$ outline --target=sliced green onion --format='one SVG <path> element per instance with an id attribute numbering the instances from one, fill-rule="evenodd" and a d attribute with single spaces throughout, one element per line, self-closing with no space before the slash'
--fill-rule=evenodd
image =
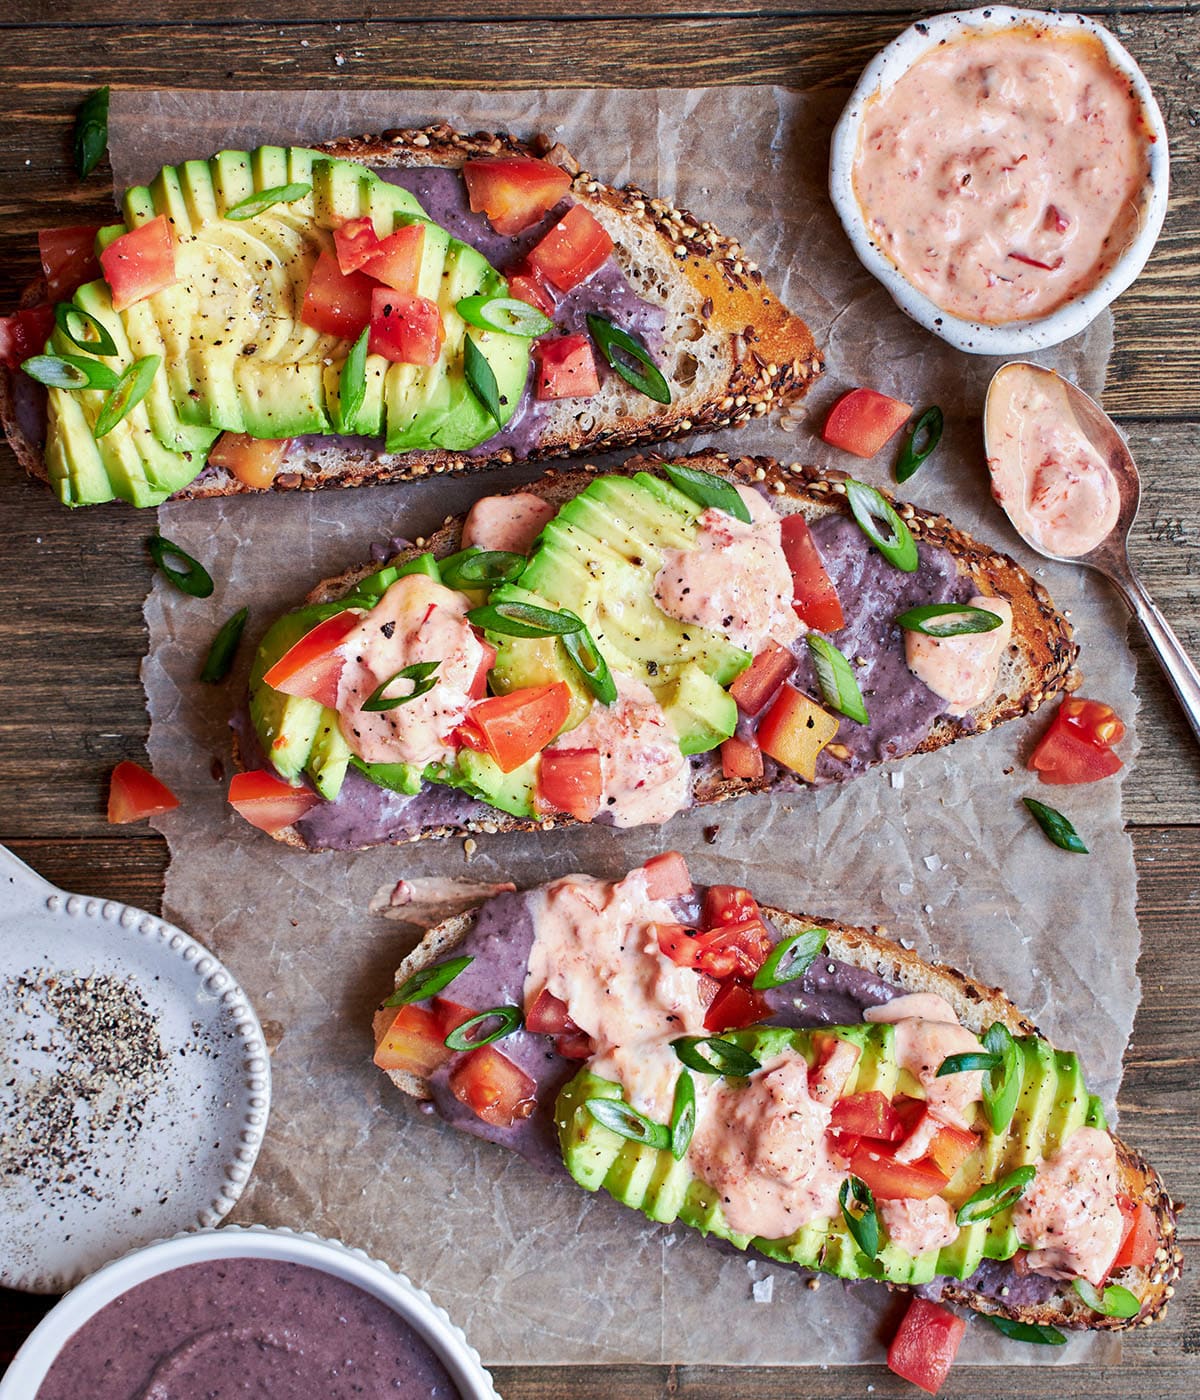
<path id="1" fill-rule="evenodd" d="M 217 684 L 223 681 L 229 673 L 248 617 L 248 607 L 243 607 L 230 616 L 217 632 L 211 645 L 200 675 L 201 682 Z"/>
<path id="2" fill-rule="evenodd" d="M 669 385 L 641 339 L 620 328 L 601 316 L 589 313 L 586 318 L 588 329 L 610 367 L 629 384 L 651 399 L 662 404 L 670 404 L 672 395 Z"/>
<path id="3" fill-rule="evenodd" d="M 918 417 L 910 429 L 896 465 L 895 476 L 898 484 L 908 480 L 932 454 L 940 442 L 944 424 L 943 412 L 939 406 L 931 406 Z"/>
<path id="4" fill-rule="evenodd" d="M 1068 852 L 1088 854 L 1088 849 L 1069 820 L 1055 809 L 1032 798 L 1023 798 L 1023 802 L 1034 817 L 1044 833 L 1053 844 Z"/>
<path id="5" fill-rule="evenodd" d="M 501 634 L 524 638 L 568 634 L 582 630 L 583 623 L 574 613 L 553 611 L 530 604 L 515 601 L 490 604 L 473 609 L 467 615 L 468 621 L 478 627 Z"/>
<path id="6" fill-rule="evenodd" d="M 1030 1164 L 1018 1168 L 999 1180 L 982 1186 L 965 1201 L 956 1214 L 956 1223 L 961 1226 L 988 1219 L 1015 1204 L 1024 1194 L 1036 1175 L 1036 1167 Z"/>
<path id="7" fill-rule="evenodd" d="M 80 178 L 86 178 L 98 164 L 105 153 L 108 138 L 109 86 L 104 86 L 92 92 L 83 102 L 76 117 L 73 138 L 73 148 L 75 164 Z"/>
<path id="8" fill-rule="evenodd" d="M 664 462 L 661 467 L 672 483 L 685 495 L 702 507 L 720 509 L 747 524 L 751 523 L 750 511 L 740 494 L 731 484 L 715 474 L 697 469 Z"/>
<path id="9" fill-rule="evenodd" d="M 72 303 L 65 302 L 56 304 L 54 311 L 56 326 L 69 341 L 81 349 L 97 355 L 108 357 L 118 355 L 118 349 L 109 331 L 95 316 Z"/>
<path id="10" fill-rule="evenodd" d="M 121 380 L 113 369 L 97 360 L 83 356 L 65 355 L 39 355 L 23 361 L 20 368 L 31 378 L 49 387 L 72 391 L 88 388 L 103 390 L 114 390 Z"/>
<path id="11" fill-rule="evenodd" d="M 442 581 L 449 587 L 462 590 L 491 589 L 516 578 L 528 562 L 525 556 L 515 552 L 472 548 L 441 561 L 440 569 Z"/>
<path id="12" fill-rule="evenodd" d="M 147 394 L 161 363 L 161 356 L 151 355 L 137 360 L 126 370 L 108 396 L 94 425 L 93 436 L 98 440 L 112 431 Z"/>
<path id="13" fill-rule="evenodd" d="M 364 403 L 366 388 L 366 363 L 368 352 L 369 327 L 365 327 L 354 342 L 340 371 L 337 400 L 337 428 L 340 433 L 349 435 L 354 433 L 358 415 Z"/>
<path id="14" fill-rule="evenodd" d="M 373 713 L 391 711 L 431 691 L 437 683 L 436 673 L 441 664 L 440 660 L 416 663 L 402 668 L 378 686 L 361 706 L 362 711 Z M 385 692 L 397 681 L 403 679 L 414 682 L 412 690 L 402 696 L 385 698 Z"/>
<path id="15" fill-rule="evenodd" d="M 823 951 L 828 935 L 825 929 L 813 928 L 791 936 L 778 942 L 753 979 L 752 987 L 761 991 L 778 987 L 803 976 L 816 957 Z"/>
<path id="16" fill-rule="evenodd" d="M 878 1214 L 871 1189 L 858 1177 L 851 1175 L 842 1183 L 838 1198 L 843 1218 L 858 1247 L 868 1259 L 874 1260 L 878 1254 L 880 1239 L 880 1228 Z M 850 1208 L 851 1197 L 855 1203 L 863 1208 L 862 1215 L 855 1215 Z"/>
<path id="17" fill-rule="evenodd" d="M 1088 1098 L 1087 1110 L 1085 1120 L 1087 1126 L 1103 1131 L 1107 1131 L 1108 1127 L 1107 1117 L 1101 1100 L 1098 1095 L 1091 1094 Z"/>
<path id="18" fill-rule="evenodd" d="M 431 997 L 441 991 L 460 975 L 473 960 L 471 956 L 463 955 L 420 969 L 404 981 L 382 1004 L 387 1007 L 402 1006 Z"/>
<path id="19" fill-rule="evenodd" d="M 736 1077 L 746 1077 L 761 1068 L 761 1061 L 734 1043 L 718 1036 L 703 1037 L 683 1037 L 672 1042 L 672 1047 L 680 1061 L 690 1069 L 703 1074 Z"/>
<path id="20" fill-rule="evenodd" d="M 157 534 L 147 539 L 147 547 L 156 565 L 169 581 L 186 594 L 199 598 L 209 597 L 214 590 L 214 582 L 204 566 L 170 541 Z M 186 569 L 179 569 L 168 563 L 168 559 L 175 559 L 185 565 Z"/>
<path id="21" fill-rule="evenodd" d="M 553 321 L 536 308 L 515 298 L 478 295 L 460 299 L 455 307 L 462 320 L 482 329 L 532 338 L 547 334 L 554 329 Z"/>
<path id="22" fill-rule="evenodd" d="M 406 795 L 415 795 L 422 790 L 422 769 L 416 765 L 404 763 L 387 764 L 383 763 L 366 763 L 356 755 L 351 755 L 350 763 L 361 772 L 371 781 L 384 788 Z"/>
<path id="23" fill-rule="evenodd" d="M 935 1078 L 966 1072 L 989 1070 L 1001 1064 L 1000 1055 L 983 1052 L 967 1052 L 949 1056 L 940 1063 Z"/>
<path id="24" fill-rule="evenodd" d="M 869 718 L 861 691 L 848 660 L 830 641 L 816 633 L 808 633 L 807 641 L 821 691 L 828 705 L 858 723 L 867 725 Z"/>
<path id="25" fill-rule="evenodd" d="M 668 1150 L 671 1146 L 671 1133 L 667 1126 L 649 1120 L 631 1106 L 620 1100 L 601 1098 L 591 1098 L 584 1104 L 594 1119 L 606 1128 L 624 1138 L 660 1150 Z"/>
<path id="26" fill-rule="evenodd" d="M 510 1005 L 504 1005 L 480 1012 L 463 1022 L 445 1037 L 444 1042 L 447 1048 L 458 1051 L 468 1051 L 495 1042 L 517 1031 L 523 1024 L 523 1014 L 520 1008 Z M 472 1030 L 493 1020 L 498 1023 L 495 1029 L 485 1034 L 477 1036 L 469 1035 Z"/>
<path id="27" fill-rule="evenodd" d="M 618 691 L 606 661 L 585 624 L 580 620 L 579 630 L 561 635 L 563 644 L 585 683 L 599 702 L 607 706 L 613 704 L 618 697 Z M 578 617 L 573 613 L 567 612 L 568 617 Z"/>
<path id="28" fill-rule="evenodd" d="M 890 502 L 875 488 L 855 480 L 847 480 L 845 484 L 847 499 L 855 519 L 862 531 L 890 564 L 904 572 L 916 572 L 919 562 L 917 547 L 909 529 Z M 882 533 L 875 521 L 883 521 L 888 526 L 888 533 Z"/>
<path id="29" fill-rule="evenodd" d="M 1023 1082 L 1022 1057 L 1019 1047 L 1006 1027 L 1000 1023 L 993 1023 L 983 1036 L 983 1045 L 987 1052 L 998 1057 L 999 1063 L 987 1068 L 982 1083 L 982 1098 L 993 1133 L 1000 1134 L 1007 1129 L 1016 1110 Z"/>
<path id="30" fill-rule="evenodd" d="M 671 1119 L 669 1128 L 671 1153 L 676 1161 L 682 1160 L 690 1144 L 695 1128 L 696 1112 L 695 1085 L 690 1073 L 685 1069 L 680 1072 L 675 1087 Z"/>
<path id="31" fill-rule="evenodd" d="M 1075 1278 L 1072 1286 L 1083 1302 L 1093 1311 L 1105 1316 L 1126 1319 L 1137 1316 L 1141 1309 L 1141 1302 L 1131 1291 L 1119 1285 L 1112 1285 L 1105 1287 L 1102 1296 L 1087 1279 Z"/>
<path id="32" fill-rule="evenodd" d="M 464 373 L 468 386 L 496 424 L 497 430 L 502 426 L 499 390 L 495 374 L 487 358 L 471 336 L 467 335 L 463 341 Z"/>
<path id="33" fill-rule="evenodd" d="M 289 204 L 302 198 L 312 191 L 312 183 L 289 183 L 249 195 L 226 210 L 224 217 L 236 221 L 249 219 L 262 213 L 277 204 Z"/>
<path id="34" fill-rule="evenodd" d="M 1034 1344 L 1053 1345 L 1063 1345 L 1067 1339 L 1056 1328 L 1047 1325 L 1026 1323 L 999 1316 L 991 1316 L 987 1319 L 1004 1335 L 1008 1338 Z"/>
<path id="35" fill-rule="evenodd" d="M 1003 621 L 997 614 L 987 609 L 950 603 L 921 605 L 910 609 L 896 618 L 897 625 L 906 630 L 937 638 L 989 632 L 1001 626 Z"/>

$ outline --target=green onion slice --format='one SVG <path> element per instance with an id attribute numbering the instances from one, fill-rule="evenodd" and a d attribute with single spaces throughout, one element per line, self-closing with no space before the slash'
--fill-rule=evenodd
<path id="1" fill-rule="evenodd" d="M 1086 854 L 1090 852 L 1069 820 L 1055 809 L 1032 798 L 1023 798 L 1024 804 L 1036 820 L 1044 833 L 1053 844 L 1068 852 Z"/>
<path id="2" fill-rule="evenodd" d="M 1137 1316 L 1141 1309 L 1141 1302 L 1131 1291 L 1119 1285 L 1112 1285 L 1105 1287 L 1102 1296 L 1090 1282 L 1082 1278 L 1075 1278 L 1072 1286 L 1083 1302 L 1093 1311 L 1105 1316 L 1125 1319 Z"/>
<path id="3" fill-rule="evenodd" d="M 958 604 L 949 603 L 921 605 L 910 609 L 896 618 L 897 625 L 906 630 L 937 638 L 989 632 L 1001 626 L 1003 621 L 997 614 L 987 609 Z"/>
<path id="4" fill-rule="evenodd" d="M 75 164 L 80 178 L 86 178 L 98 164 L 105 153 L 108 137 L 109 87 L 105 86 L 92 92 L 83 102 L 76 117 L 73 136 L 73 149 Z"/>
<path id="5" fill-rule="evenodd" d="M 242 607 L 229 617 L 215 635 L 200 675 L 201 682 L 217 685 L 226 678 L 230 671 L 248 616 L 248 607 Z"/>
<path id="6" fill-rule="evenodd" d="M 473 609 L 467 615 L 468 621 L 478 627 L 504 635 L 519 637 L 540 637 L 554 635 L 564 635 L 580 631 L 584 625 L 576 615 L 568 611 L 557 612 L 530 604 L 515 601 L 490 604 Z"/>
<path id="7" fill-rule="evenodd" d="M 691 1070 L 704 1074 L 737 1077 L 746 1077 L 761 1068 L 761 1061 L 734 1043 L 719 1036 L 703 1037 L 683 1037 L 672 1042 L 672 1047 L 680 1061 Z"/>
<path id="8" fill-rule="evenodd" d="M 1001 1063 L 1001 1056 L 985 1052 L 967 1052 L 949 1056 L 941 1062 L 935 1077 L 943 1077 L 960 1073 L 993 1069 Z"/>
<path id="9" fill-rule="evenodd" d="M 959 1209 L 956 1216 L 956 1223 L 961 1226 L 988 1219 L 1013 1205 L 1023 1196 L 1036 1175 L 1036 1167 L 1030 1164 L 1018 1168 L 996 1182 L 987 1183 L 970 1196 Z"/>
<path id="10" fill-rule="evenodd" d="M 1098 1095 L 1089 1094 L 1085 1122 L 1087 1126 L 1103 1131 L 1107 1131 L 1108 1123 L 1103 1104 Z"/>
<path id="11" fill-rule="evenodd" d="M 858 1177 L 851 1175 L 842 1183 L 838 1198 L 843 1218 L 858 1247 L 868 1259 L 873 1260 L 877 1257 L 880 1243 L 880 1227 L 877 1209 L 870 1188 Z M 854 1214 L 850 1208 L 851 1199 L 864 1210 L 861 1215 Z"/>
<path id="12" fill-rule="evenodd" d="M 126 370 L 108 396 L 94 425 L 93 436 L 98 440 L 112 431 L 147 394 L 161 363 L 161 356 L 151 355 L 137 360 Z"/>
<path id="13" fill-rule="evenodd" d="M 444 560 L 440 564 L 441 579 L 448 587 L 461 590 L 491 589 L 516 578 L 528 562 L 525 556 L 517 552 L 471 548 Z"/>
<path id="14" fill-rule="evenodd" d="M 479 1012 L 462 1023 L 448 1034 L 443 1041 L 446 1047 L 456 1051 L 468 1051 L 495 1042 L 517 1031 L 523 1024 L 523 1014 L 520 1008 L 510 1005 L 504 1005 Z M 484 1034 L 471 1035 L 471 1031 L 490 1021 L 496 1021 L 496 1028 Z"/>
<path id="15" fill-rule="evenodd" d="M 644 1144 L 658 1150 L 668 1150 L 671 1146 L 671 1133 L 667 1126 L 649 1120 L 631 1106 L 620 1100 L 593 1097 L 585 1102 L 585 1106 L 597 1122 L 622 1137 L 635 1142 Z"/>
<path id="16" fill-rule="evenodd" d="M 939 406 L 930 406 L 918 417 L 910 429 L 896 465 L 895 476 L 898 484 L 908 480 L 936 449 L 942 435 L 944 423 L 943 412 Z"/>
<path id="17" fill-rule="evenodd" d="M 108 357 L 118 355 L 118 349 L 109 331 L 94 315 L 69 302 L 56 304 L 54 311 L 56 326 L 69 341 L 81 349 L 97 355 Z"/>
<path id="18" fill-rule="evenodd" d="M 226 210 L 224 218 L 236 221 L 246 220 L 264 212 L 278 203 L 289 204 L 304 197 L 312 191 L 312 183 L 289 183 L 249 195 Z"/>
<path id="19" fill-rule="evenodd" d="M 689 1146 L 694 1132 L 696 1117 L 695 1087 L 691 1074 L 684 1068 L 676 1081 L 671 1118 L 669 1128 L 671 1153 L 676 1161 L 682 1160 Z"/>
<path id="20" fill-rule="evenodd" d="M 337 401 L 337 426 L 340 433 L 349 435 L 354 433 L 358 415 L 364 403 L 366 388 L 366 363 L 368 352 L 369 327 L 365 327 L 354 342 L 340 371 Z"/>
<path id="21" fill-rule="evenodd" d="M 982 1095 L 986 1113 L 994 1133 L 999 1134 L 1007 1129 L 1015 1112 L 1023 1084 L 1022 1057 L 1018 1045 L 1006 1027 L 1000 1023 L 993 1023 L 982 1038 L 985 1051 L 997 1057 L 998 1063 L 987 1068 L 982 1083 Z"/>
<path id="22" fill-rule="evenodd" d="M 641 339 L 620 328 L 601 316 L 589 312 L 586 319 L 589 331 L 609 366 L 630 385 L 651 399 L 662 404 L 670 404 L 672 396 L 669 385 Z"/>
<path id="23" fill-rule="evenodd" d="M 824 948 L 828 935 L 827 929 L 812 928 L 786 938 L 777 943 L 753 979 L 752 987 L 761 991 L 781 986 L 802 976 Z"/>
<path id="24" fill-rule="evenodd" d="M 376 688 L 360 708 L 366 712 L 386 712 L 406 704 L 433 689 L 437 682 L 436 674 L 441 661 L 428 661 L 413 664 L 400 669 Z M 413 688 L 407 693 L 397 697 L 385 697 L 385 692 L 397 681 L 402 679 L 413 681 Z"/>
<path id="25" fill-rule="evenodd" d="M 157 533 L 147 540 L 147 547 L 156 565 L 172 584 L 188 595 L 199 598 L 209 597 L 214 592 L 214 582 L 204 566 L 180 548 Z M 171 559 L 177 560 L 186 566 L 183 570 L 169 563 Z"/>
<path id="26" fill-rule="evenodd" d="M 830 641 L 816 633 L 808 633 L 807 641 L 820 688 L 827 704 L 854 721 L 866 725 L 869 719 L 861 691 L 848 660 Z"/>
<path id="27" fill-rule="evenodd" d="M 460 299 L 455 307 L 462 320 L 482 329 L 532 338 L 547 334 L 554 329 L 553 321 L 536 308 L 515 298 L 478 295 Z"/>
<path id="28" fill-rule="evenodd" d="M 845 481 L 847 498 L 856 521 L 863 532 L 889 563 L 904 572 L 916 572 L 919 562 L 917 548 L 909 529 L 890 502 L 875 488 L 855 480 Z M 884 534 L 877 525 L 878 520 L 886 524 L 889 533 Z"/>
<path id="29" fill-rule="evenodd" d="M 382 1004 L 387 1007 L 402 1006 L 431 997 L 441 991 L 460 975 L 473 960 L 472 956 L 459 956 L 418 970 L 403 982 Z"/>
<path id="30" fill-rule="evenodd" d="M 599 702 L 607 706 L 612 704 L 618 699 L 618 691 L 606 661 L 588 629 L 580 618 L 579 630 L 561 635 L 563 644 L 585 683 Z M 568 617 L 577 617 L 575 613 L 566 612 Z"/>
<path id="31" fill-rule="evenodd" d="M 464 374 L 469 387 L 495 423 L 498 430 L 502 426 L 498 384 L 493 370 L 485 355 L 469 334 L 463 341 Z"/>
<path id="32" fill-rule="evenodd" d="M 1004 1335 L 1008 1338 L 1034 1344 L 1053 1345 L 1063 1345 L 1067 1339 L 1055 1328 L 1047 1325 L 1026 1323 L 999 1316 L 991 1316 L 987 1319 Z"/>
<path id="33" fill-rule="evenodd" d="M 662 469 L 674 485 L 685 495 L 703 507 L 722 510 L 747 524 L 751 523 L 750 511 L 740 494 L 731 484 L 715 474 L 676 464 L 662 463 Z"/>
<path id="34" fill-rule="evenodd" d="M 23 361 L 20 368 L 31 378 L 49 387 L 72 391 L 88 388 L 104 390 L 114 390 L 121 380 L 112 368 L 86 356 L 62 355 L 38 355 Z"/>

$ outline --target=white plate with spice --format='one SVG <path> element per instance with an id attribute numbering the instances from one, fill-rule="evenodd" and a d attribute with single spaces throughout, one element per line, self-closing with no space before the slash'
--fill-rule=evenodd
<path id="1" fill-rule="evenodd" d="M 260 1023 L 244 992 L 220 961 L 185 932 L 134 907 L 59 891 L 0 845 L 0 1285 L 37 1292 L 59 1292 L 130 1249 L 182 1230 L 216 1225 L 235 1204 L 254 1166 L 269 1113 L 270 1071 Z"/>

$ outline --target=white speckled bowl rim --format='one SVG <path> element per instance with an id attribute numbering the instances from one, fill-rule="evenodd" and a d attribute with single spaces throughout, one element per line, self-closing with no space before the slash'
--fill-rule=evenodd
<path id="1" fill-rule="evenodd" d="M 217 1225 L 235 1205 L 249 1179 L 264 1138 L 270 1107 L 271 1083 L 269 1058 L 260 1022 L 244 990 L 222 962 L 185 931 L 142 910 L 116 901 L 82 896 L 56 888 L 0 844 L 0 943 L 6 939 L 9 927 L 28 921 L 31 911 L 38 920 L 103 922 L 161 955 L 176 977 L 191 972 L 200 988 L 219 1002 L 209 1013 L 211 1021 L 225 1027 L 220 1044 L 223 1051 L 237 1058 L 241 1100 L 229 1106 L 220 1179 L 200 1182 L 201 1194 L 179 1195 L 180 1213 L 168 1223 L 175 1228 L 208 1228 Z M 68 1289 L 98 1266 L 94 1257 L 69 1271 L 45 1267 L 19 1270 L 0 1248 L 0 1285 L 32 1292 L 51 1293 Z M 46 1207 L 54 1213 L 42 1222 L 24 1217 L 0 1223 L 0 1245 L 9 1229 L 20 1229 L 26 1252 L 35 1251 L 38 1237 L 56 1242 L 65 1225 L 58 1219 L 62 1202 L 57 1198 Z M 101 1263 L 150 1241 L 123 1238 Z M 196 1135 L 210 1136 L 213 1124 L 200 1118 L 196 1124 Z M 153 1129 L 154 1099 L 150 1100 L 147 1127 Z M 162 1235 L 162 1221 L 148 1238 Z M 53 952 L 47 949 L 46 959 L 53 962 Z"/>
<path id="2" fill-rule="evenodd" d="M 68 1293 L 44 1318 L 27 1339 L 0 1382 L 0 1400 L 32 1400 L 66 1340 L 109 1302 L 142 1282 L 173 1269 L 208 1260 L 251 1257 L 293 1262 L 315 1268 L 356 1285 L 386 1304 L 413 1326 L 447 1368 L 465 1400 L 500 1400 L 490 1376 L 463 1332 L 426 1292 L 382 1262 L 339 1241 L 281 1227 L 227 1225 L 223 1228 L 185 1233 L 139 1248 L 108 1264 Z"/>
<path id="3" fill-rule="evenodd" d="M 1132 57 L 1106 28 L 1087 16 L 999 6 L 940 14 L 913 24 L 883 49 L 865 68 L 833 132 L 830 160 L 830 195 L 859 261 L 884 285 L 905 314 L 961 351 L 982 354 L 1020 354 L 1056 345 L 1083 330 L 1140 275 L 1162 228 L 1168 201 L 1169 157 L 1166 127 L 1150 85 Z M 1112 269 L 1094 288 L 1043 317 L 997 325 L 974 322 L 947 313 L 917 289 L 871 239 L 853 187 L 853 166 L 861 123 L 870 98 L 894 85 L 918 59 L 945 40 L 964 34 L 988 33 L 1012 27 L 1042 27 L 1094 34 L 1101 42 L 1115 68 L 1128 77 L 1156 140 L 1151 144 L 1148 176 L 1142 202 L 1142 219 L 1138 233 Z"/>

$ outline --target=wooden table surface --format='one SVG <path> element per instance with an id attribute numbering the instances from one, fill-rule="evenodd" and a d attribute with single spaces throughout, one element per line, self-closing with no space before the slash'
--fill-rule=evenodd
<path id="1" fill-rule="evenodd" d="M 838 86 L 851 82 L 874 51 L 917 15 L 886 0 L 817 0 L 765 9 L 749 0 L 550 0 L 344 3 L 331 10 L 326 0 L 246 0 L 237 19 L 228 5 L 151 5 L 143 19 L 111 0 L 7 0 L 0 37 L 0 306 L 9 307 L 35 269 L 38 227 L 97 221 L 109 210 L 106 166 L 82 186 L 70 170 L 71 112 L 93 87 L 301 87 L 614 85 L 657 86 L 747 83 Z M 145 641 L 140 608 L 148 580 L 141 547 L 148 519 L 120 505 L 69 514 L 22 475 L 7 448 L 0 450 L 4 540 L 0 561 L 0 839 L 56 884 L 159 909 L 166 845 L 147 828 L 109 828 L 103 819 L 107 772 L 121 758 L 143 759 L 147 721 L 137 672 Z M 1146 495 L 1132 545 L 1137 565 L 1194 656 L 1200 655 L 1200 504 L 1194 487 L 1200 444 L 1200 26 L 1195 3 L 1144 3 L 1095 10 L 1140 61 L 1161 102 L 1171 140 L 1173 189 L 1164 233 L 1143 275 L 1116 306 L 1116 347 L 1104 403 L 1119 417 L 1142 469 Z M 1196 1078 L 1199 1071 L 1200 756 L 1143 646 L 1138 643 L 1142 752 L 1125 785 L 1125 809 L 1138 865 L 1143 992 L 1120 1102 L 1122 1134 L 1151 1155 L 1179 1199 L 1200 1197 Z M 508 1400 L 683 1396 L 698 1400 L 916 1394 L 880 1367 L 833 1371 L 682 1367 L 496 1368 L 497 1383 Z M 946 1396 L 1055 1398 L 1193 1396 L 1200 1392 L 1200 1293 L 1187 1273 L 1165 1323 L 1130 1336 L 1120 1367 L 1020 1370 L 960 1368 L 941 1392 Z M 0 1291 L 0 1367 L 45 1310 L 48 1301 Z M 1200 1219 L 1187 1212 L 1182 1231 L 1185 1247 L 1200 1244 Z"/>

